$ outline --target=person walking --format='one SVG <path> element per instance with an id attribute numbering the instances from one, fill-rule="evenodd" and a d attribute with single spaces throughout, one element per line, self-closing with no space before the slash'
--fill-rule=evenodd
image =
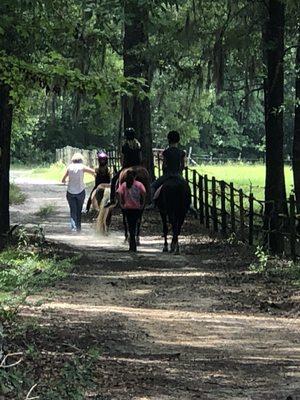
<path id="1" fill-rule="evenodd" d="M 129 234 L 129 251 L 136 252 L 137 248 L 136 239 L 137 225 L 141 218 L 144 209 L 146 198 L 146 190 L 143 184 L 135 179 L 135 171 L 129 170 L 126 175 L 125 182 L 118 187 L 117 193 L 120 199 L 120 204 L 128 224 Z"/>
<path id="2" fill-rule="evenodd" d="M 81 232 L 81 215 L 86 193 L 85 191 L 84 176 L 85 172 L 95 176 L 95 170 L 84 165 L 83 161 L 83 157 L 81 153 L 75 153 L 72 158 L 71 162 L 66 171 L 62 179 L 62 183 L 65 184 L 68 177 L 68 183 L 66 197 L 69 205 L 70 211 L 70 218 L 71 228 L 72 232 Z"/>

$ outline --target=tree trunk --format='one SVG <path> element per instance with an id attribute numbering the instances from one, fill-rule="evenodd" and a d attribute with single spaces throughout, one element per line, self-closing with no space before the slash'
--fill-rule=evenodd
<path id="1" fill-rule="evenodd" d="M 2 84 L 0 82 L 0 246 L 3 245 L 3 235 L 9 231 L 10 224 L 9 213 L 9 180 L 10 158 L 11 135 L 12 121 L 12 106 L 10 103 L 10 89 L 8 85 Z"/>
<path id="2" fill-rule="evenodd" d="M 300 213 L 300 103 L 299 105 L 300 99 L 300 29 L 299 27 L 298 38 L 298 46 L 296 54 L 295 68 L 296 74 L 295 89 L 296 87 L 295 104 L 295 114 L 294 127 L 293 150 L 293 166 L 294 188 L 295 192 L 297 209 L 297 213 Z"/>
<path id="3" fill-rule="evenodd" d="M 149 61 L 147 58 L 148 34 L 148 26 L 149 12 L 147 6 L 136 0 L 126 0 L 124 7 L 125 20 L 124 35 L 124 75 L 127 79 L 128 77 L 137 78 L 142 78 L 146 81 L 143 86 L 144 91 L 149 95 L 151 83 Z M 136 131 L 142 147 L 143 164 L 148 170 L 152 178 L 154 178 L 154 172 L 152 146 L 151 115 L 150 101 L 147 96 L 141 97 L 136 93 L 131 96 L 124 96 L 124 128 L 133 127 Z"/>
<path id="4" fill-rule="evenodd" d="M 266 206 L 265 211 L 266 220 L 268 225 L 271 230 L 279 230 L 279 220 L 278 213 L 282 212 L 286 212 L 287 207 L 286 202 L 286 195 L 284 171 L 283 141 L 284 137 L 283 125 L 284 77 L 283 63 L 284 51 L 284 38 L 285 8 L 284 4 L 279 0 L 269 0 L 268 3 L 266 27 L 264 38 L 264 43 L 267 67 L 267 77 L 265 80 L 265 121 L 266 143 L 266 170 L 265 193 Z M 274 252 L 282 252 L 283 248 L 283 236 L 275 232 L 269 235 L 269 240 L 270 250 Z"/>

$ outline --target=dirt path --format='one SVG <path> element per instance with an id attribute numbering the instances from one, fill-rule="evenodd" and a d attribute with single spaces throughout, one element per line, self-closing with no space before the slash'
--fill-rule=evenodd
<path id="1" fill-rule="evenodd" d="M 68 246 L 68 252 L 80 254 L 81 258 L 70 277 L 41 295 L 30 298 L 31 304 L 22 311 L 23 318 L 34 317 L 45 329 L 45 337 L 32 333 L 32 340 L 41 351 L 63 353 L 65 342 L 77 349 L 86 349 L 93 345 L 101 347 L 102 351 L 94 371 L 98 389 L 86 394 L 86 399 L 127 400 L 254 399 L 285 400 L 290 395 L 294 399 L 300 399 L 300 321 L 297 316 L 300 294 L 282 282 L 268 282 L 247 271 L 250 261 L 247 249 L 214 241 L 205 235 L 192 235 L 199 245 L 191 246 L 189 237 L 185 237 L 184 253 L 175 257 L 161 253 L 161 237 L 144 233 L 141 250 L 136 256 L 128 254 L 116 221 L 110 238 L 100 239 L 94 235 L 90 224 L 84 223 L 82 235 L 71 235 L 68 231 L 68 218 L 64 186 L 26 183 L 26 178 L 19 177 L 19 183 L 28 196 L 25 206 L 12 207 L 12 221 L 31 224 L 39 222 L 45 226 L 47 238 Z M 39 221 L 34 214 L 43 202 L 56 204 L 56 214 L 47 221 Z M 146 228 L 158 221 L 155 215 L 146 216 Z M 191 221 L 188 229 L 200 231 Z M 42 298 L 41 304 L 35 305 Z"/>

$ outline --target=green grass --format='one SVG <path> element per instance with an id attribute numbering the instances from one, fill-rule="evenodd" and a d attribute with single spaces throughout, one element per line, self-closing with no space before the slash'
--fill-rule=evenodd
<path id="1" fill-rule="evenodd" d="M 22 250 L 11 248 L 0 253 L 0 289 L 2 292 L 13 292 L 33 289 L 52 284 L 55 280 L 63 278 L 69 270 L 71 265 L 69 260 L 65 260 L 61 261 L 56 258 L 52 258 L 42 257 L 40 254 Z"/>
<path id="2" fill-rule="evenodd" d="M 14 205 L 23 204 L 26 199 L 26 196 L 21 190 L 18 186 L 13 183 L 11 183 L 10 186 L 9 201 L 10 205 Z"/>
<path id="3" fill-rule="evenodd" d="M 19 305 L 23 303 L 29 294 L 39 290 L 44 287 L 49 286 L 66 276 L 72 267 L 71 260 L 67 259 L 61 260 L 54 256 L 50 258 L 34 252 L 15 248 L 9 248 L 0 253 L 0 320 L 7 319 L 10 314 L 15 314 Z"/>
<path id="4" fill-rule="evenodd" d="M 218 180 L 223 180 L 228 183 L 233 182 L 236 189 L 243 189 L 246 194 L 248 194 L 252 191 L 255 197 L 260 200 L 264 200 L 265 172 L 265 166 L 261 164 L 253 164 L 255 165 L 240 163 L 225 163 L 227 164 L 217 165 L 202 164 L 195 169 L 202 175 L 207 174 L 210 179 L 213 175 Z M 286 165 L 285 170 L 287 193 L 290 193 L 293 187 L 293 182 L 292 171 L 290 167 Z"/>
<path id="5" fill-rule="evenodd" d="M 26 176 L 31 179 L 60 183 L 64 174 L 66 170 L 66 166 L 62 163 L 55 163 L 47 166 L 37 167 L 38 166 L 33 167 L 27 166 L 22 167 L 18 166 L 12 166 L 12 171 L 26 171 Z M 85 174 L 85 183 L 89 183 L 95 181 L 91 174 Z"/>

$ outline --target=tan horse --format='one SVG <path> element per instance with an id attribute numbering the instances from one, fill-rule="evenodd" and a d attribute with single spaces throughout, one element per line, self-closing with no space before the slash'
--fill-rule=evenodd
<path id="1" fill-rule="evenodd" d="M 99 212 L 96 227 L 97 231 L 101 233 L 108 234 L 109 227 L 111 222 L 112 215 L 112 211 L 115 206 L 104 208 L 104 206 L 109 198 L 110 190 L 110 186 L 101 183 L 99 191 L 97 187 L 98 194 L 94 195 L 99 197 L 97 201 L 99 205 Z M 150 176 L 147 170 L 143 167 L 139 166 L 135 166 L 122 170 L 120 174 L 119 181 L 122 184 L 125 180 L 127 171 L 132 170 L 136 172 L 136 180 L 140 181 L 145 187 L 148 197 L 150 196 Z M 129 239 L 128 238 L 128 229 L 124 214 L 123 215 L 123 221 L 125 232 L 125 240 Z M 139 222 L 137 232 L 137 242 L 139 242 L 140 223 Z M 99 201 L 101 194 L 102 196 L 101 201 Z"/>

